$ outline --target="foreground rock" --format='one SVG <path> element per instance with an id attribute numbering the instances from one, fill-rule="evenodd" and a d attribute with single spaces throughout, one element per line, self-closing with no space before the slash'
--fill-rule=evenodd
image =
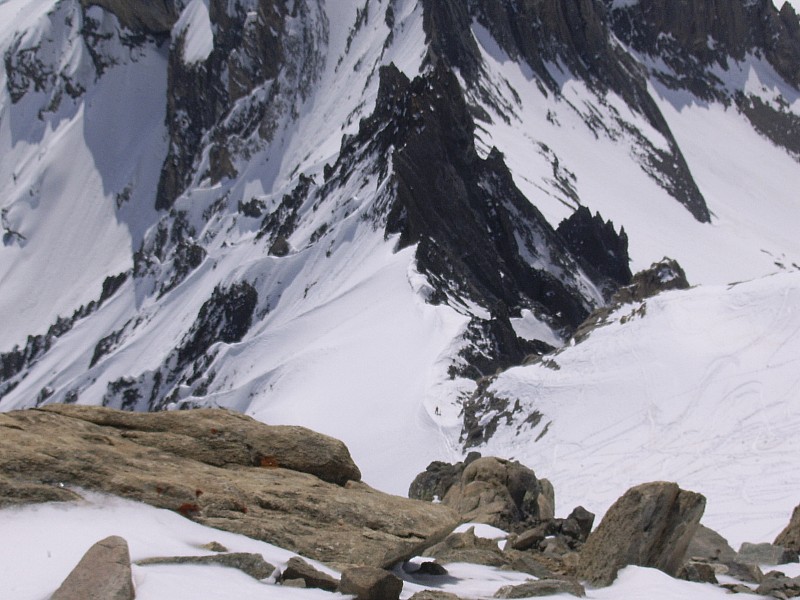
<path id="1" fill-rule="evenodd" d="M 455 515 L 448 507 L 386 495 L 354 480 L 361 477 L 343 443 L 299 427 L 269 427 L 240 414 L 218 409 L 139 414 L 94 407 L 55 405 L 46 408 L 0 414 L 0 506 L 29 502 L 76 499 L 72 486 L 113 494 L 177 512 L 199 523 L 266 541 L 323 562 L 388 566 L 420 553 L 425 547 L 444 538 L 458 522 Z"/>
<path id="2" fill-rule="evenodd" d="M 614 581 L 619 570 L 628 565 L 634 565 L 657 568 L 672 576 L 677 576 L 683 564 L 687 549 L 697 529 L 705 507 L 705 498 L 699 494 L 682 490 L 674 483 L 656 482 L 637 486 L 629 490 L 610 508 L 597 529 L 589 537 L 581 552 L 578 577 L 596 586 L 608 586 Z"/>
<path id="3" fill-rule="evenodd" d="M 291 557 L 279 580 L 286 585 L 286 581 L 301 580 L 306 588 L 316 588 L 328 591 L 335 591 L 339 585 L 339 581 L 326 573 L 320 571 L 299 557 Z"/>
<path id="4" fill-rule="evenodd" d="M 391 573 L 382 569 L 371 567 L 354 567 L 343 571 L 339 589 L 341 593 L 354 595 L 357 600 L 398 600 L 403 587 L 403 581 Z"/>
<path id="5" fill-rule="evenodd" d="M 133 600 L 135 596 L 131 572 L 129 551 L 127 543 L 122 537 L 112 536 L 98 542 L 91 547 L 53 595 L 50 600 L 84 600 L 92 598 L 107 600 Z"/>
<path id="6" fill-rule="evenodd" d="M 777 537 L 774 543 L 777 545 L 786 547 L 800 553 L 800 504 L 793 511 L 790 522 L 787 526 Z"/>
<path id="7" fill-rule="evenodd" d="M 202 565 L 217 565 L 237 569 L 259 581 L 270 577 L 275 570 L 273 565 L 265 561 L 260 554 L 239 552 L 240 553 L 229 553 L 201 556 L 186 556 L 156 557 L 139 560 L 136 564 L 141 566 L 171 564 Z"/>
<path id="8" fill-rule="evenodd" d="M 510 599 L 541 597 L 562 594 L 570 594 L 577 597 L 585 597 L 585 590 L 582 585 L 574 581 L 541 579 L 543 580 L 535 581 L 513 586 L 503 586 L 494 596 L 495 598 Z"/>

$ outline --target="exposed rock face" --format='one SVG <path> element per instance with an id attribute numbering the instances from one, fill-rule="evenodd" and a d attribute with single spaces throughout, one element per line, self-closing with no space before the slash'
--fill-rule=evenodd
<path id="1" fill-rule="evenodd" d="M 736 552 L 729 544 L 727 540 L 715 531 L 701 524 L 692 539 L 687 550 L 687 557 L 708 560 L 713 560 L 723 562 L 735 560 L 736 556 Z"/>
<path id="2" fill-rule="evenodd" d="M 797 506 L 794 510 L 791 517 L 790 522 L 787 526 L 776 538 L 774 543 L 791 549 L 800 552 L 800 506 Z"/>
<path id="3" fill-rule="evenodd" d="M 592 216 L 588 208 L 581 206 L 568 218 L 559 224 L 557 231 L 566 242 L 573 255 L 581 258 L 593 268 L 621 285 L 628 285 L 631 281 L 632 276 L 629 265 L 628 248 L 628 240 L 623 228 L 617 234 L 611 221 L 604 222 L 599 213 Z"/>
<path id="4" fill-rule="evenodd" d="M 91 547 L 61 585 L 52 596 L 50 600 L 85 600 L 90 597 L 106 600 L 133 600 L 135 596 L 130 565 L 130 558 L 127 542 L 119 536 L 111 536 L 98 542 Z"/>
<path id="5" fill-rule="evenodd" d="M 581 552 L 578 576 L 596 586 L 608 586 L 615 580 L 618 570 L 629 564 L 656 568 L 676 577 L 682 565 L 687 549 L 696 531 L 705 507 L 705 498 L 699 494 L 682 490 L 674 483 L 656 482 L 637 486 L 627 491 L 608 511 L 597 529 L 589 537 Z"/>
<path id="6" fill-rule="evenodd" d="M 168 35 L 178 17 L 175 0 L 139 0 L 135 2 L 131 2 L 124 0 L 81 0 L 81 4 L 86 7 L 93 6 L 99 6 L 115 15 L 123 26 L 134 31 L 159 35 Z"/>
<path id="7" fill-rule="evenodd" d="M 385 570 L 372 567 L 355 567 L 346 570 L 342 573 L 342 577 L 339 588 L 340 593 L 354 595 L 357 600 L 398 600 L 403 587 L 403 582 L 393 574 Z"/>
<path id="8" fill-rule="evenodd" d="M 177 31 L 170 49 L 168 78 L 167 121 L 170 142 L 168 155 L 163 165 L 155 208 L 168 209 L 195 175 L 215 181 L 236 176 L 235 159 L 238 154 L 251 154 L 272 138 L 282 119 L 291 119 L 295 103 L 305 99 L 324 62 L 322 52 L 327 41 L 327 21 L 316 0 L 303 0 L 290 5 L 274 0 L 257 1 L 254 11 L 242 3 L 213 0 L 209 3 L 209 19 L 214 30 L 213 47 L 207 57 L 186 57 L 186 31 Z M 249 96 L 248 102 L 235 102 Z M 204 163 L 205 171 L 196 172 Z"/>
<path id="9" fill-rule="evenodd" d="M 53 406 L 42 409 L 0 414 L 0 505 L 76 498 L 69 485 L 109 493 L 175 511 L 197 522 L 267 541 L 321 561 L 386 566 L 409 557 L 446 536 L 457 523 L 455 514 L 447 507 L 386 495 L 355 481 L 361 476 L 342 443 L 302 428 L 273 428 L 225 410 L 204 410 L 167 413 L 135 414 L 83 406 Z"/>
<path id="10" fill-rule="evenodd" d="M 391 154 L 393 198 L 387 200 L 386 213 L 375 220 L 385 226 L 387 234 L 399 234 L 399 247 L 416 244 L 417 267 L 434 286 L 428 301 L 462 305 L 469 300 L 489 309 L 491 319 L 474 319 L 467 337 L 480 339 L 483 349 L 464 356 L 471 367 L 463 372 L 473 379 L 519 362 L 538 347 L 517 337 L 508 317 L 527 306 L 552 319 L 554 328 L 571 329 L 604 299 L 588 291 L 583 282 L 589 278 L 546 220 L 516 187 L 500 153 L 493 150 L 485 160 L 479 157 L 474 144 L 475 125 L 457 77 L 440 62 L 432 71 L 411 81 L 393 65 L 381 68 L 379 93 L 374 114 L 361 122 L 358 135 L 344 145 L 336 164 L 329 170 L 326 185 L 334 185 L 348 177 L 360 153 Z M 614 285 L 598 275 L 594 286 Z"/>
<path id="11" fill-rule="evenodd" d="M 717 63 L 727 66 L 727 58 L 742 60 L 748 51 L 760 50 L 785 79 L 796 87 L 800 85 L 800 35 L 797 15 L 789 3 L 785 3 L 780 13 L 769 0 L 746 2 L 739 0 L 654 0 L 646 2 L 627 3 L 613 10 L 611 20 L 614 31 L 619 37 L 638 51 L 662 57 L 673 69 L 681 73 L 691 72 L 691 64 L 693 60 L 704 66 Z M 693 87 L 691 91 L 702 94 L 702 89 Z"/>

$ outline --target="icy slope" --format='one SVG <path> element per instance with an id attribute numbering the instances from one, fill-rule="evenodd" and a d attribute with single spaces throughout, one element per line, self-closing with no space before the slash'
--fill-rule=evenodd
<path id="1" fill-rule="evenodd" d="M 796 432 L 800 424 L 797 389 L 800 380 L 800 274 L 795 271 L 728 286 L 704 286 L 685 291 L 668 292 L 637 305 L 623 305 L 585 340 L 556 354 L 545 364 L 517 368 L 500 375 L 488 390 L 497 396 L 520 401 L 522 410 L 516 423 L 500 429 L 481 452 L 515 457 L 554 482 L 559 514 L 579 504 L 602 514 L 624 489 L 643 481 L 676 480 L 682 487 L 705 494 L 709 500 L 703 522 L 729 537 L 734 545 L 747 540 L 772 540 L 797 502 L 800 477 L 793 463 L 800 446 Z M 541 415 L 534 427 L 521 421 L 535 411 Z"/>

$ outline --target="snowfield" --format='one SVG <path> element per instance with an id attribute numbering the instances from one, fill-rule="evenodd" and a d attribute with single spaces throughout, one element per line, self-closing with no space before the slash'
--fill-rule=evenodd
<path id="1" fill-rule="evenodd" d="M 800 501 L 800 473 L 793 465 L 800 446 L 796 433 L 800 424 L 800 275 L 794 271 L 728 286 L 700 286 L 689 290 L 668 292 L 636 305 L 624 305 L 582 343 L 564 348 L 547 364 L 515 368 L 501 374 L 489 390 L 498 396 L 522 402 L 521 422 L 530 412 L 539 411 L 543 417 L 536 428 L 502 427 L 482 452 L 517 458 L 554 483 L 558 513 L 566 514 L 579 503 L 600 515 L 628 488 L 647 481 L 668 480 L 705 495 L 708 501 L 703 523 L 719 531 L 737 548 L 742 541 L 771 541 L 787 523 L 792 510 Z"/>

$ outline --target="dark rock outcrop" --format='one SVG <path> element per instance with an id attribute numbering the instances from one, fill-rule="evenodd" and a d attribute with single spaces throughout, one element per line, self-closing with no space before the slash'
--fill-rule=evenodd
<path id="1" fill-rule="evenodd" d="M 135 596 L 132 578 L 128 545 L 124 539 L 118 536 L 111 536 L 98 542 L 91 547 L 52 596 L 50 600 L 85 600 L 90 597 L 106 600 L 133 600 Z"/>
<path id="2" fill-rule="evenodd" d="M 632 275 L 629 265 L 628 240 L 623 228 L 617 234 L 611 221 L 604 222 L 598 212 L 593 217 L 588 208 L 581 206 L 571 216 L 560 223 L 557 230 L 574 256 L 581 258 L 592 268 L 621 285 L 631 284 Z"/>
<path id="3" fill-rule="evenodd" d="M 94 6 L 99 6 L 117 16 L 122 26 L 137 32 L 163 36 L 168 36 L 178 17 L 176 3 L 172 0 L 139 0 L 135 2 L 131 2 L 124 0 L 81 0 L 81 4 L 85 7 Z"/>
<path id="4" fill-rule="evenodd" d="M 94 407 L 62 405 L 0 414 L 0 506 L 29 502 L 76 499 L 72 486 L 112 494 L 171 510 L 200 523 L 266 541 L 321 561 L 385 567 L 409 558 L 445 537 L 457 523 L 455 514 L 448 507 L 386 495 L 353 480 L 361 477 L 343 443 L 302 428 L 271 428 L 245 416 L 219 409 L 141 414 L 126 413 Z"/>
<path id="5" fill-rule="evenodd" d="M 581 552 L 578 576 L 593 585 L 600 587 L 609 585 L 615 580 L 618 570 L 628 565 L 635 565 L 656 568 L 676 577 L 682 566 L 687 549 L 696 531 L 705 507 L 705 498 L 699 494 L 682 490 L 674 483 L 656 482 L 637 486 L 627 491 L 608 511 L 597 529 L 589 537 Z"/>
<path id="6" fill-rule="evenodd" d="M 638 52 L 660 57 L 687 82 L 694 93 L 704 97 L 697 70 L 715 63 L 727 67 L 729 59 L 743 60 L 747 52 L 756 51 L 763 53 L 779 74 L 796 87 L 800 86 L 800 27 L 797 16 L 789 2 L 785 3 L 779 13 L 770 0 L 743 1 L 739 0 L 653 0 L 646 2 L 627 3 L 611 11 L 611 21 L 614 33 Z"/>

